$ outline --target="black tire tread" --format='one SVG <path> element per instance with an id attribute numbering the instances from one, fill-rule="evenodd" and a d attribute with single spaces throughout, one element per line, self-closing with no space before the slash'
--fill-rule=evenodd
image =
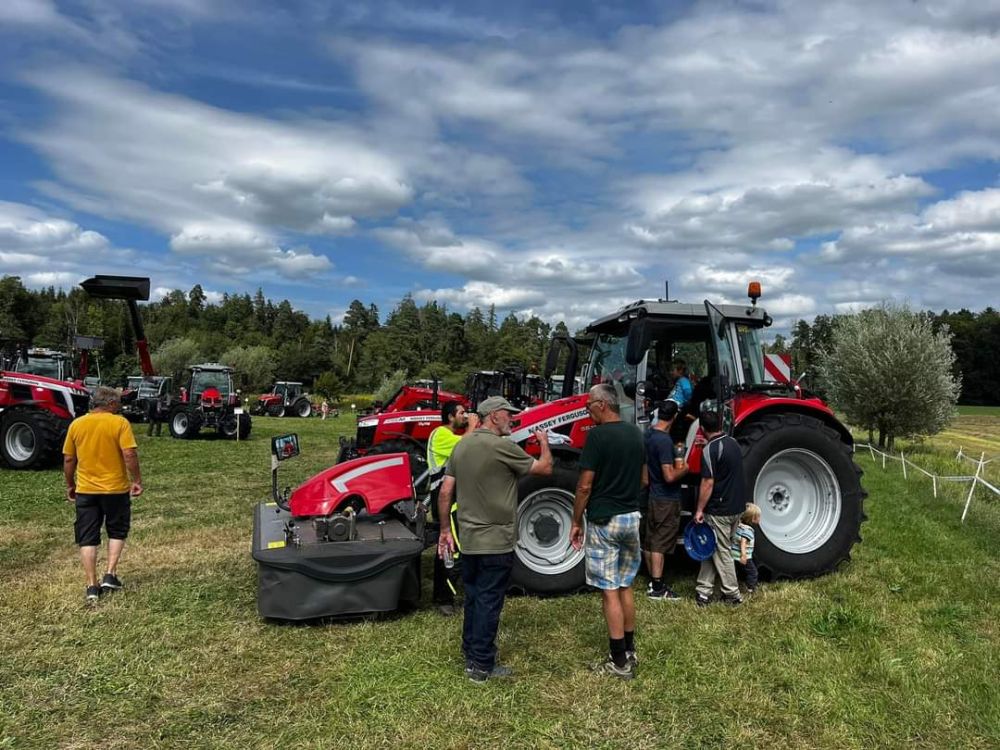
<path id="1" fill-rule="evenodd" d="M 48 411 L 34 406 L 14 406 L 4 411 L 0 418 L 0 460 L 10 468 L 24 470 L 41 470 L 54 466 L 61 455 L 61 450 L 69 424 L 69 420 L 63 419 Z M 32 457 L 18 465 L 7 457 L 4 449 L 7 430 L 9 425 L 19 421 L 29 423 L 35 431 L 37 444 L 41 446 Z"/>

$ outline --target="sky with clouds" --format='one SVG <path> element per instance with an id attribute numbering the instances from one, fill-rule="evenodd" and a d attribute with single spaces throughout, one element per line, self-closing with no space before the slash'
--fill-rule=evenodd
<path id="1" fill-rule="evenodd" d="M 406 293 L 463 311 L 476 304 L 579 326 L 633 299 L 659 297 L 668 278 L 671 298 L 742 300 L 748 279 L 759 278 L 778 331 L 796 320 L 896 299 L 925 309 L 1000 307 L 1000 1 L 896 0 L 853 2 L 522 2 L 366 2 L 219 0 L 2 0 L 0 15 L 0 274 L 18 274 L 28 286 L 71 286 L 92 273 L 148 274 L 156 289 L 203 287 L 210 295 L 257 290 L 336 321 L 355 297 L 388 310 Z"/>

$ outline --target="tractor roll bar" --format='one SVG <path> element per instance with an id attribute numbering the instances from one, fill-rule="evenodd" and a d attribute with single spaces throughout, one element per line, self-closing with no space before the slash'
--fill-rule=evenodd
<path id="1" fill-rule="evenodd" d="M 103 299 L 117 299 L 126 300 L 134 333 L 142 372 L 147 377 L 156 375 L 152 364 L 137 301 L 148 301 L 150 292 L 150 279 L 146 277 L 136 277 L 109 275 L 97 275 L 80 283 L 80 285 L 90 296 Z"/>

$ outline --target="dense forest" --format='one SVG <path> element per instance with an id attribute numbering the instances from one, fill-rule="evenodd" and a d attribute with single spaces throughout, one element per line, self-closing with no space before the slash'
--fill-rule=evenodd
<path id="1" fill-rule="evenodd" d="M 376 306 L 353 300 L 340 325 L 329 319 L 313 320 L 286 300 L 275 303 L 258 290 L 254 295 L 225 294 L 218 304 L 208 302 L 199 284 L 187 293 L 176 289 L 162 300 L 141 306 L 147 335 L 158 370 L 173 375 L 178 384 L 188 363 L 220 360 L 239 369 L 243 388 L 260 389 L 274 379 L 302 381 L 324 395 L 371 392 L 380 386 L 387 374 L 405 372 L 409 378 L 439 377 L 446 387 L 460 389 L 468 371 L 520 364 L 539 372 L 554 328 L 536 317 L 522 320 L 511 314 L 499 321 L 495 309 L 474 308 L 463 316 L 434 301 L 419 305 L 407 295 L 384 318 Z M 0 339 L 66 349 L 75 334 L 101 336 L 106 341 L 100 358 L 105 382 L 122 383 L 127 375 L 138 373 L 133 337 L 124 303 L 91 299 L 81 290 L 27 290 L 16 276 L 0 278 Z M 928 313 L 937 328 L 948 325 L 962 382 L 961 404 L 999 404 L 1000 396 L 1000 311 L 989 308 L 976 314 L 968 311 Z M 791 353 L 795 375 L 806 373 L 805 385 L 823 394 L 815 375 L 818 350 L 829 344 L 837 316 L 818 315 L 812 322 L 797 321 L 788 338 L 778 334 L 768 350 Z M 567 330 L 561 321 L 554 330 Z"/>
<path id="2" fill-rule="evenodd" d="M 225 294 L 219 304 L 209 303 L 199 284 L 186 293 L 176 289 L 160 301 L 140 305 L 148 341 L 158 372 L 174 375 L 175 384 L 181 383 L 186 365 L 217 360 L 238 368 L 244 389 L 261 389 L 274 379 L 302 381 L 321 394 L 336 397 L 348 392 L 372 392 L 388 374 L 403 371 L 411 378 L 440 377 L 445 387 L 461 388 L 468 371 L 521 364 L 536 372 L 542 367 L 553 327 L 535 317 L 522 320 L 511 314 L 499 321 L 495 309 L 474 308 L 463 316 L 434 301 L 419 305 L 407 295 L 383 319 L 376 305 L 353 301 L 339 326 L 329 319 L 313 320 L 286 300 L 275 303 L 258 290 L 255 295 Z M 134 340 L 124 302 L 91 299 L 83 290 L 27 289 L 16 276 L 0 278 L 0 339 L 66 350 L 76 334 L 104 337 L 100 358 L 104 382 L 123 383 L 126 376 L 139 373 Z"/>

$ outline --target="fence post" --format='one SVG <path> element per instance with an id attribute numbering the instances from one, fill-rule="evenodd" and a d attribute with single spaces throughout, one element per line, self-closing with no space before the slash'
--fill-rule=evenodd
<path id="1" fill-rule="evenodd" d="M 900 458 L 901 457 L 902 468 L 904 480 L 907 479 L 906 463 L 904 454 L 901 450 Z"/>
<path id="2" fill-rule="evenodd" d="M 971 483 L 970 490 L 960 522 L 964 523 L 971 501 L 977 483 L 984 464 L 985 451 L 983 452 L 979 461 L 976 472 Z"/>
<path id="3" fill-rule="evenodd" d="M 882 452 L 882 467 L 884 471 L 886 467 L 886 454 Z"/>
<path id="4" fill-rule="evenodd" d="M 933 493 L 935 498 L 937 498 L 938 494 L 937 493 L 937 477 L 936 475 L 932 475 Z"/>

